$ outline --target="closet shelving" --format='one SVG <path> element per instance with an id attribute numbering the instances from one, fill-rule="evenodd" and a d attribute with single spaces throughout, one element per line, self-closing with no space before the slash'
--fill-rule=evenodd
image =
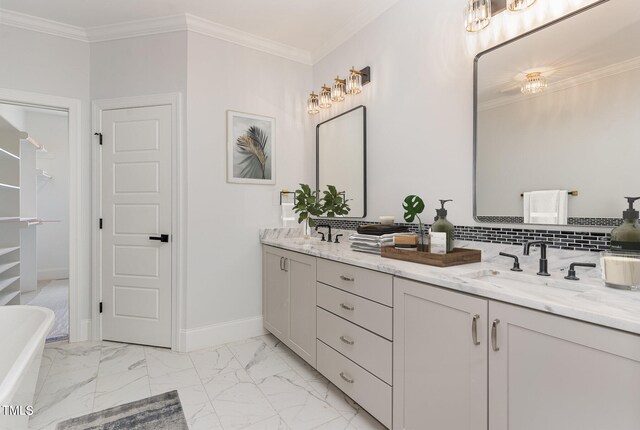
<path id="1" fill-rule="evenodd" d="M 21 159 L 20 155 L 21 139 L 27 139 L 27 134 L 17 129 L 0 116 L 0 305 L 20 304 L 20 251 L 20 193 L 20 167 Z"/>

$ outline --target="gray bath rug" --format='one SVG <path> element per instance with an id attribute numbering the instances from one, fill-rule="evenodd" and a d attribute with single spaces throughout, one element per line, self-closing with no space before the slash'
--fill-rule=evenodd
<path id="1" fill-rule="evenodd" d="M 56 430 L 189 430 L 179 398 L 176 390 L 148 398 L 79 417 L 70 419 L 60 423 L 56 426 Z"/>

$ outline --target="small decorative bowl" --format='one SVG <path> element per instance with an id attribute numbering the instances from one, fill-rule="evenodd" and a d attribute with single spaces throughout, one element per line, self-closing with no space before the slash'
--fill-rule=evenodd
<path id="1" fill-rule="evenodd" d="M 394 216 L 380 216 L 379 219 L 380 223 L 384 225 L 391 225 L 393 224 L 395 220 Z"/>

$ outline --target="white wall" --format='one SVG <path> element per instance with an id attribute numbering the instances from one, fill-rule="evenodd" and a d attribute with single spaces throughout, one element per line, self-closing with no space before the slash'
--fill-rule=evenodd
<path id="1" fill-rule="evenodd" d="M 478 213 L 482 215 L 502 215 L 523 216 L 522 191 L 553 189 L 578 190 L 579 196 L 569 198 L 569 217 L 620 217 L 627 204 L 623 197 L 637 194 L 637 164 L 640 159 L 639 131 L 640 115 L 638 104 L 640 89 L 636 84 L 640 78 L 640 70 L 636 69 L 558 91 L 553 91 L 553 83 L 547 93 L 479 112 L 478 195 Z"/>
<path id="2" fill-rule="evenodd" d="M 187 36 L 185 31 L 101 42 L 91 44 L 91 96 L 92 100 L 176 92 L 186 93 L 187 83 Z"/>
<path id="3" fill-rule="evenodd" d="M 362 93 L 315 117 L 315 121 L 320 122 L 359 104 L 367 105 L 368 199 L 367 219 L 375 220 L 381 215 L 392 215 L 402 221 L 402 199 L 409 194 L 419 194 L 427 204 L 424 219 L 431 220 L 441 198 L 454 199 L 448 206 L 450 220 L 457 225 L 474 225 L 473 212 L 473 59 L 479 52 L 591 1 L 570 0 L 565 2 L 554 0 L 539 0 L 531 10 L 519 15 L 497 15 L 488 29 L 478 34 L 466 34 L 462 21 L 462 5 L 457 1 L 438 2 L 419 0 L 402 0 L 313 67 L 314 89 L 330 81 L 338 73 L 343 77 L 351 66 L 371 66 L 372 83 L 365 87 Z"/>
<path id="4" fill-rule="evenodd" d="M 84 148 L 89 148 L 91 143 L 90 130 L 89 75 L 89 45 L 82 42 L 8 26 L 1 25 L 0 33 L 0 88 L 78 99 L 81 103 L 81 113 L 82 139 L 78 144 Z M 79 260 L 77 265 L 84 268 L 91 266 L 91 215 L 90 211 L 91 193 L 91 152 L 85 149 L 82 154 L 82 171 L 79 179 L 82 185 L 81 198 L 82 217 L 79 221 L 82 232 L 81 239 L 81 247 L 78 251 Z M 83 279 L 77 279 L 79 314 L 81 321 L 91 318 L 91 281 L 89 272 L 84 274 Z"/>
<path id="5" fill-rule="evenodd" d="M 39 143 L 45 146 L 48 152 L 46 154 L 38 153 L 36 166 L 54 177 L 50 180 L 38 178 L 37 183 L 37 214 L 40 219 L 61 221 L 54 223 L 46 223 L 37 227 L 37 261 L 38 279 L 59 279 L 68 278 L 69 270 L 69 162 L 68 119 L 66 114 L 53 114 L 28 112 L 26 116 L 26 131 Z"/>
<path id="6" fill-rule="evenodd" d="M 188 95 L 187 100 L 188 136 L 188 254 L 187 327 L 191 329 L 256 317 L 261 328 L 261 254 L 258 233 L 260 227 L 278 225 L 280 212 L 278 191 L 283 188 L 294 189 L 300 181 L 310 183 L 315 177 L 313 130 L 305 112 L 306 97 L 311 88 L 311 67 L 195 33 L 188 33 Z M 256 185 L 230 184 L 226 182 L 226 110 L 247 112 L 276 118 L 276 185 Z"/>

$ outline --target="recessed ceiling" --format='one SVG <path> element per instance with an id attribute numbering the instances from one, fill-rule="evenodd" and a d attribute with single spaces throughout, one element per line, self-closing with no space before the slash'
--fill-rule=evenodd
<path id="1" fill-rule="evenodd" d="M 322 50 L 327 41 L 336 35 L 350 36 L 354 27 L 363 26 L 399 0 L 174 0 L 0 0 L 0 8 L 83 28 L 88 28 L 111 25 L 133 21 L 188 13 L 205 19 L 283 44 L 310 52 Z"/>

